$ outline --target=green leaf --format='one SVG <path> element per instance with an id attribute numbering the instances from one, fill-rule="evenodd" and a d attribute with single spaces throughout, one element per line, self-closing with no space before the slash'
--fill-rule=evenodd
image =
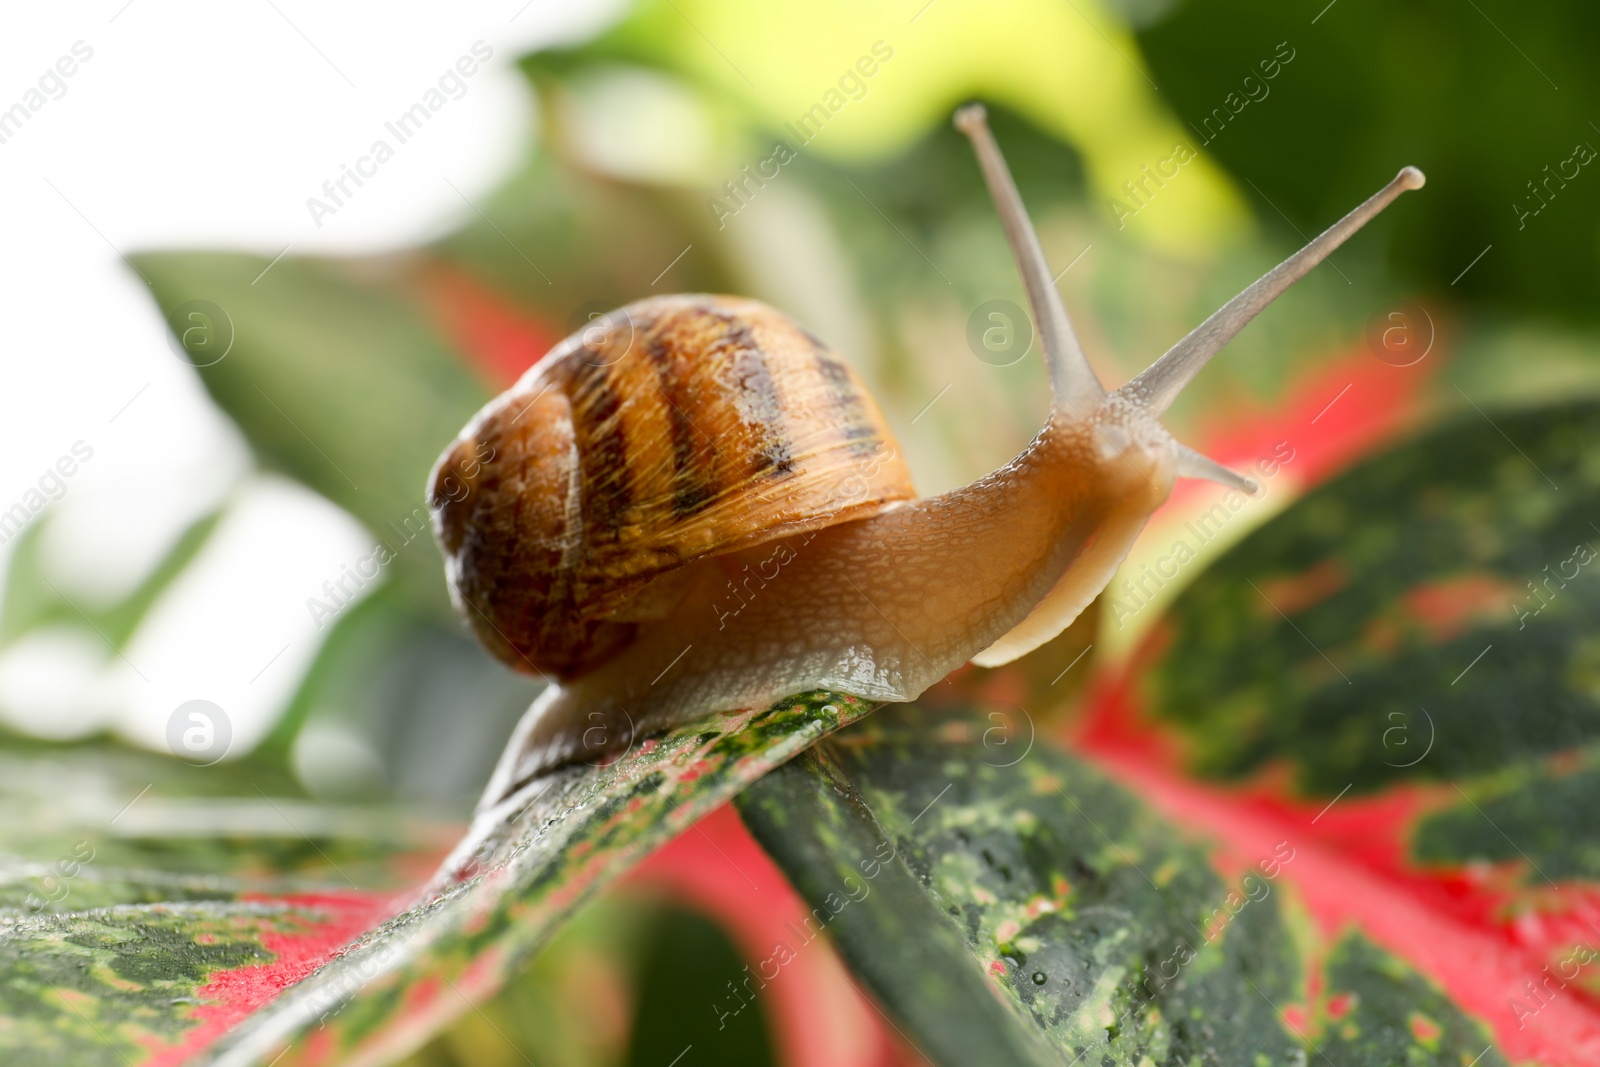
<path id="1" fill-rule="evenodd" d="M 10 1064 L 136 1065 L 177 1049 L 201 1047 L 238 1016 L 240 997 L 302 976 L 316 958 L 392 910 L 387 900 L 419 862 L 449 841 L 448 830 L 392 808 L 337 808 L 309 805 L 279 773 L 258 764 L 232 764 L 229 775 L 108 744 L 52 746 L 9 739 L 0 752 L 0 1061 Z M 244 786 L 250 792 L 233 796 L 227 786 Z"/>
<path id="2" fill-rule="evenodd" d="M 499 809 L 485 815 L 430 887 L 409 908 L 340 951 L 339 957 L 269 1002 L 211 1049 L 212 1063 L 276 1062 L 282 1067 L 349 1057 L 393 1055 L 417 1044 L 524 965 L 574 910 L 652 851 L 766 772 L 830 732 L 872 710 L 856 698 L 820 693 L 779 703 L 766 711 L 713 716 L 641 743 L 613 763 L 566 767 L 532 783 Z"/>
<path id="3" fill-rule="evenodd" d="M 65 1062 L 97 1067 L 140 1061 L 148 1044 L 176 1044 L 192 1025 L 175 1006 L 199 1003 L 197 994 L 212 973 L 263 963 L 271 957 L 261 945 L 262 938 L 292 932 L 305 913 L 292 909 L 230 909 L 174 902 L 159 910 L 52 916 L 32 922 L 10 921 L 0 948 L 0 970 L 7 976 L 0 988 L 0 1013 L 8 1020 L 0 1041 L 7 1063 L 32 1067 Z"/>
<path id="4" fill-rule="evenodd" d="M 756 783 L 736 802 L 748 826 L 815 909 L 804 925 L 808 939 L 828 929 L 848 963 L 904 1022 L 915 1047 L 940 1061 L 1049 1064 L 1048 1050 L 989 989 L 978 961 L 969 958 L 959 931 L 945 920 L 936 902 L 922 891 L 912 871 L 893 861 L 895 846 L 848 780 L 815 748 Z M 869 907 L 853 906 L 857 893 Z"/>
<path id="5" fill-rule="evenodd" d="M 1463 865 L 1476 862 L 1505 863 L 1528 862 L 1536 879 L 1600 881 L 1600 770 L 1592 748 L 1582 753 L 1576 765 L 1523 764 L 1474 786 L 1468 795 L 1422 819 L 1416 828 L 1412 848 L 1417 859 L 1425 863 Z"/>
<path id="6" fill-rule="evenodd" d="M 719 1058 L 746 1067 L 770 1067 L 778 1061 L 770 1043 L 770 1029 L 759 999 L 750 1012 L 739 1011 L 726 1020 L 717 1020 L 705 1007 L 727 997 L 727 975 L 740 973 L 745 963 L 726 932 L 710 918 L 685 908 L 664 908 L 647 936 L 637 984 L 638 1009 L 629 1040 L 626 1067 L 668 1067 L 692 1045 L 715 1040 Z"/>
<path id="7" fill-rule="evenodd" d="M 382 1048 L 388 1056 L 415 1045 L 520 969 L 581 904 L 758 776 L 872 708 L 854 698 L 818 693 L 760 711 L 714 716 L 640 743 L 609 764 L 567 767 L 536 781 L 479 822 L 426 890 L 415 883 L 459 831 L 386 806 L 333 806 L 306 800 L 271 766 L 250 762 L 201 768 L 111 745 L 55 746 L 17 740 L 0 749 L 0 1059 L 10 1063 L 104 1063 L 272 1061 L 285 1065 L 316 1061 L 331 1046 L 343 1057 Z"/>
<path id="8" fill-rule="evenodd" d="M 1320 953 L 1278 875 L 1294 853 L 1231 887 L 1211 869 L 1206 850 L 1084 763 L 1037 742 L 1021 757 L 999 750 L 977 711 L 940 719 L 911 704 L 891 707 L 756 784 L 737 802 L 748 823 L 810 904 L 822 929 L 933 1062 L 948 1065 L 1041 1061 L 1029 1048 L 1043 1039 L 1056 1051 L 1046 1062 L 1110 1064 L 1301 1064 L 1321 1058 L 1343 1064 L 1504 1064 L 1482 1027 L 1398 959 L 1352 933 Z"/>
<path id="9" fill-rule="evenodd" d="M 220 510 L 196 521 L 181 533 L 165 556 L 131 593 L 115 604 L 105 608 L 92 608 L 82 614 L 46 577 L 40 542 L 47 523 L 39 523 L 25 531 L 8 563 L 0 606 L 0 644 L 9 643 L 32 629 L 57 622 L 77 627 L 85 621 L 116 648 L 125 645 L 150 607 L 200 551 L 221 518 Z"/>
<path id="10" fill-rule="evenodd" d="M 1180 592 L 1116 685 L 1090 711 L 1083 747 L 1154 790 L 1164 810 L 1196 821 L 1229 842 L 1264 824 L 1316 851 L 1319 883 L 1303 889 L 1320 927 L 1353 924 L 1491 1023 L 1508 1054 L 1536 1062 L 1588 1063 L 1596 1022 L 1584 966 L 1594 958 L 1595 927 L 1588 915 L 1600 864 L 1600 825 L 1594 818 L 1600 705 L 1594 626 L 1600 619 L 1595 502 L 1600 498 L 1600 403 L 1581 400 L 1511 411 L 1469 405 L 1460 415 L 1318 486 L 1233 546 Z M 1377 1056 L 1368 1025 L 1350 1021 L 1328 1032 Z M 1528 982 L 1548 974 L 1551 988 L 1578 987 L 1553 1011 Z M 1189 521 L 1183 535 L 1190 545 L 1214 535 L 1221 511 Z M 1440 1015 L 1419 1003 L 1415 1035 L 1435 1035 Z M 1184 781 L 1185 770 L 1227 783 Z"/>
<path id="11" fill-rule="evenodd" d="M 1479 1025 L 1465 1018 L 1446 996 L 1408 968 L 1363 937 L 1351 935 L 1334 946 L 1322 968 L 1331 1007 L 1326 1039 L 1320 1050 L 1331 1063 L 1373 1065 L 1410 1064 L 1506 1064 Z"/>
<path id="12" fill-rule="evenodd" d="M 1182 728 L 1195 768 L 1206 774 L 1238 777 L 1285 760 L 1306 792 L 1369 791 L 1405 779 L 1451 780 L 1586 746 L 1600 737 L 1600 649 L 1593 636 L 1600 619 L 1600 580 L 1595 576 L 1596 500 L 1600 498 L 1600 405 L 1583 402 L 1517 412 L 1473 412 L 1364 463 L 1315 490 L 1229 551 L 1180 594 L 1162 625 L 1172 645 L 1143 680 L 1152 713 Z"/>
<path id="13" fill-rule="evenodd" d="M 440 850 L 454 840 L 454 825 L 410 816 L 396 819 L 390 807 L 312 805 L 283 769 L 253 758 L 196 768 L 172 758 L 105 742 L 62 745 L 0 734 L 0 858 L 15 872 L 37 868 L 30 877 L 56 877 L 76 859 L 82 872 L 57 877 L 66 893 L 51 892 L 52 905 L 31 910 L 70 911 L 92 897 L 89 907 L 146 900 L 137 886 L 146 874 L 157 884 L 173 879 L 202 883 L 210 876 L 243 880 L 258 888 L 276 884 L 393 890 L 415 879 L 390 865 L 393 857 L 415 849 Z M 133 898 L 117 897 L 118 885 L 132 885 Z M 232 891 L 220 882 L 216 888 L 225 900 Z M 81 862 L 84 850 L 94 852 L 93 861 Z"/>

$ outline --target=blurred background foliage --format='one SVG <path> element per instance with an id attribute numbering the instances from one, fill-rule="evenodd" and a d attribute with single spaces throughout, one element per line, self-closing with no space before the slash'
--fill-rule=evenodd
<path id="1" fill-rule="evenodd" d="M 1031 437 L 1047 406 L 1037 359 L 997 368 L 968 350 L 967 322 L 980 303 L 1024 297 L 968 146 L 947 121 L 957 103 L 984 99 L 1090 357 L 1110 383 L 1127 378 L 1260 273 L 1411 162 L 1428 172 L 1428 190 L 1379 220 L 1248 329 L 1177 407 L 1172 426 L 1197 444 L 1242 412 L 1267 409 L 1321 369 L 1364 349 L 1372 322 L 1404 300 L 1422 304 L 1437 330 L 1434 371 L 1416 419 L 1477 397 L 1496 404 L 1592 389 L 1600 257 L 1599 168 L 1549 174 L 1600 144 L 1595 111 L 1600 8 L 1574 0 L 1537 6 L 1348 0 L 1262 6 L 1237 0 L 1113 0 L 750 5 L 728 0 L 642 0 L 594 40 L 525 57 L 521 65 L 537 105 L 525 163 L 451 235 L 402 255 L 358 260 L 284 258 L 256 285 L 267 259 L 240 254 L 148 253 L 134 258 L 164 309 L 202 298 L 226 308 L 236 335 L 228 357 L 196 373 L 245 434 L 262 469 L 290 476 L 345 509 L 396 556 L 362 601 L 339 613 L 300 688 L 263 744 L 228 766 L 324 801 L 399 802 L 434 817 L 461 818 L 535 684 L 494 664 L 462 631 L 448 606 L 432 536 L 420 530 L 423 480 L 434 457 L 478 406 L 589 315 L 656 292 L 710 290 L 753 294 L 784 309 L 850 358 L 881 400 L 926 494 L 965 482 L 1003 463 Z M 519 983 L 411 1059 L 415 1064 L 517 1063 L 517 1047 L 542 1064 L 637 1063 L 676 1040 L 677 1003 L 715 998 L 738 953 L 710 919 L 678 908 L 608 901 L 571 926 Z M 218 525 L 216 514 L 198 520 L 136 592 L 84 616 L 41 577 L 35 527 L 14 554 L 0 612 L 0 642 L 18 642 L 45 625 L 88 626 L 121 648 Z M 1180 145 L 1195 153 L 1174 178 L 1129 191 Z M 772 1061 L 759 1016 L 745 1016 L 746 1064 Z M 774 178 L 745 180 L 781 141 L 793 152 Z M 818 104 L 833 110 L 809 140 L 794 126 Z"/>

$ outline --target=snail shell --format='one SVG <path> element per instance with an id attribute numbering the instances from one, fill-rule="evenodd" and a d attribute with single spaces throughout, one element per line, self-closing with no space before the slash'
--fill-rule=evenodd
<path id="1" fill-rule="evenodd" d="M 647 299 L 613 312 L 565 340 L 477 416 L 434 469 L 430 497 L 457 607 L 483 643 L 513 668 L 569 680 L 599 668 L 630 641 L 639 621 L 672 610 L 670 575 L 690 563 L 880 512 L 917 495 L 881 412 L 853 370 L 822 343 L 765 304 L 727 296 L 683 295 Z"/>

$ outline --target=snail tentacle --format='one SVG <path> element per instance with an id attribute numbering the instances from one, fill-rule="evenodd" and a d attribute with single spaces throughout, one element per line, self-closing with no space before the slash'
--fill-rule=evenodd
<path id="1" fill-rule="evenodd" d="M 1205 364 L 1258 314 L 1404 192 L 1422 188 L 1426 179 L 1419 169 L 1408 165 L 1388 184 L 1223 306 L 1118 391 L 1140 401 L 1153 416 L 1163 413 Z"/>
<path id="2" fill-rule="evenodd" d="M 1253 479 L 1229 469 L 1210 458 L 1179 442 L 1173 441 L 1173 448 L 1176 459 L 1176 474 L 1180 477 L 1212 481 L 1254 496 L 1259 489 L 1259 484 Z"/>
<path id="3" fill-rule="evenodd" d="M 1095 375 L 1072 328 L 1035 231 L 1007 165 L 988 127 L 984 106 L 971 103 L 956 112 L 954 125 L 970 138 L 1011 247 L 1038 327 L 1056 404 L 1084 418 L 1106 396 L 1106 390 Z"/>

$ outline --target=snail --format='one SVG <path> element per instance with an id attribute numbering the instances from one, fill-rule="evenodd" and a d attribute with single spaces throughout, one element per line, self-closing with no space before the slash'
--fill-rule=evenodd
<path id="1" fill-rule="evenodd" d="M 454 602 L 478 638 L 505 663 L 552 681 L 523 718 L 490 782 L 483 804 L 491 807 L 545 769 L 606 753 L 633 739 L 712 712 L 762 706 L 794 693 L 826 688 L 875 701 L 911 701 L 964 662 L 998 666 L 1057 636 L 1100 593 L 1177 477 L 1203 478 L 1252 494 L 1257 485 L 1176 441 L 1157 421 L 1190 379 L 1261 310 L 1424 175 L 1412 167 L 1229 302 L 1123 387 L 1109 391 L 1098 381 L 1078 344 L 1028 216 L 980 105 L 958 110 L 954 124 L 971 139 L 1025 286 L 1048 371 L 1052 411 L 1024 452 L 977 482 L 933 497 L 919 498 L 881 411 L 845 361 L 779 312 L 753 300 L 701 294 L 651 298 L 621 308 L 565 340 L 472 419 L 429 476 L 429 500 Z"/>

